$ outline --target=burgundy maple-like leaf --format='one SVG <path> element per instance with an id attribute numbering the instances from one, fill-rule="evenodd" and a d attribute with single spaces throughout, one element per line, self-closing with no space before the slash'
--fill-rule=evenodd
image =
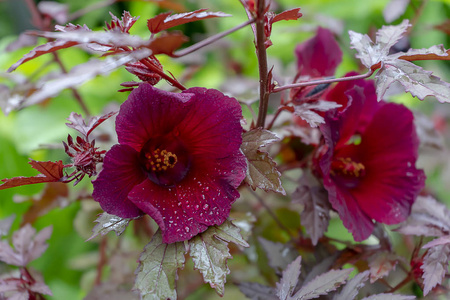
<path id="1" fill-rule="evenodd" d="M 85 121 L 81 115 L 76 113 L 72 112 L 68 118 L 67 119 L 67 120 L 72 123 L 66 123 L 67 126 L 81 133 L 87 139 L 89 135 L 95 128 L 108 119 L 116 114 L 118 112 L 111 112 L 102 116 L 98 117 L 92 117 L 87 125 Z"/>
<path id="2" fill-rule="evenodd" d="M 360 289 L 364 286 L 366 280 L 367 281 L 370 272 L 368 270 L 366 271 L 358 274 L 350 280 L 347 283 L 342 289 L 339 294 L 336 294 L 333 298 L 333 300 L 354 300 L 357 295 Z"/>
<path id="3" fill-rule="evenodd" d="M 8 72 L 13 72 L 18 67 L 22 64 L 28 61 L 36 58 L 42 55 L 49 53 L 55 52 L 59 50 L 67 48 L 80 44 L 80 42 L 66 39 L 62 40 L 58 40 L 52 41 L 42 45 L 36 47 L 28 53 L 24 55 L 21 59 L 11 66 L 8 70 Z M 71 31 L 80 32 L 92 32 L 86 25 L 77 25 L 69 24 L 65 26 L 55 26 L 56 30 L 63 32 L 73 32 Z M 26 32 L 29 36 L 33 32 Z"/>
<path id="4" fill-rule="evenodd" d="M 394 270 L 400 258 L 396 255 L 388 252 L 378 252 L 369 258 L 370 276 L 370 282 L 373 283 L 377 280 L 389 274 L 390 271 Z"/>
<path id="5" fill-rule="evenodd" d="M 269 157 L 268 153 L 261 150 L 261 148 L 280 140 L 277 135 L 267 130 L 258 129 L 254 129 L 243 134 L 243 141 L 241 147 L 241 149 L 247 159 L 247 175 L 244 181 L 249 184 L 255 191 L 257 187 L 266 191 L 273 191 L 285 195 L 286 192 L 282 186 L 280 178 L 281 175 L 276 167 L 276 163 Z"/>
<path id="6" fill-rule="evenodd" d="M 420 268 L 423 270 L 424 288 L 424 295 L 427 295 L 436 285 L 441 284 L 442 280 L 447 272 L 449 263 L 450 251 L 450 244 L 442 244 L 436 246 L 429 249 L 424 259 L 423 264 Z"/>
<path id="7" fill-rule="evenodd" d="M 101 45 L 105 45 L 118 48 L 123 47 L 129 47 L 140 48 L 148 46 L 151 42 L 149 40 L 145 40 L 137 36 L 126 33 L 115 31 L 88 31 L 82 28 L 81 29 L 59 32 L 35 31 L 31 31 L 30 34 L 36 35 L 42 37 L 53 39 L 60 39 L 65 41 L 69 41 L 76 42 L 80 44 L 87 44 L 92 43 Z"/>
<path id="8" fill-rule="evenodd" d="M 16 177 L 9 179 L 1 179 L 5 183 L 0 186 L 0 190 L 25 185 L 40 183 L 53 182 L 57 182 L 64 178 L 63 170 L 64 168 L 62 161 L 54 162 L 48 161 L 44 162 L 31 160 L 30 163 L 32 167 L 41 173 L 35 176 L 31 177 Z"/>
<path id="9" fill-rule="evenodd" d="M 239 288 L 239 290 L 248 298 L 252 300 L 275 300 L 279 299 L 276 295 L 275 289 L 271 287 L 267 286 L 254 282 L 241 282 L 236 284 Z"/>
<path id="10" fill-rule="evenodd" d="M 288 10 L 281 12 L 283 13 L 278 14 L 272 19 L 272 23 L 274 23 L 283 20 L 296 20 L 302 17 L 302 13 L 300 13 L 301 8 L 296 8 Z"/>
<path id="11" fill-rule="evenodd" d="M 200 9 L 195 11 L 171 15 L 168 13 L 164 13 L 160 14 L 155 17 L 147 20 L 147 25 L 151 33 L 155 34 L 161 31 L 166 30 L 172 27 L 199 20 L 220 17 L 227 17 L 231 15 L 220 12 L 206 12 L 207 9 Z"/>
<path id="12" fill-rule="evenodd" d="M 112 57 L 107 57 L 103 60 L 91 59 L 87 62 L 76 66 L 70 70 L 67 74 L 62 74 L 57 78 L 40 82 L 37 91 L 23 101 L 20 105 L 20 107 L 24 107 L 39 103 L 50 97 L 54 96 L 61 92 L 64 89 L 77 86 L 93 78 L 98 75 L 106 75 L 125 64 L 132 63 L 147 57 L 153 53 L 148 49 L 140 49 L 125 54 Z"/>
<path id="13" fill-rule="evenodd" d="M 36 235 L 36 230 L 28 224 L 27 224 L 13 234 L 12 241 L 14 249 L 5 241 L 0 242 L 0 260 L 12 265 L 19 266 L 26 266 L 31 261 L 41 256 L 48 246 L 45 242 L 50 238 L 52 231 L 52 227 L 50 226 L 43 229 L 38 233 Z"/>
<path id="14" fill-rule="evenodd" d="M 21 226 L 22 226 L 28 223 L 33 224 L 39 217 L 44 215 L 52 209 L 56 207 L 63 207 L 67 203 L 69 194 L 69 190 L 67 184 L 60 182 L 51 182 L 47 183 L 42 193 L 36 197 L 25 198 L 25 202 L 31 200 L 32 204 L 24 214 L 22 219 Z"/>
<path id="15" fill-rule="evenodd" d="M 299 186 L 292 196 L 293 201 L 304 205 L 304 209 L 301 214 L 301 223 L 305 228 L 311 239 L 313 245 L 317 245 L 319 238 L 321 238 L 328 227 L 330 217 L 329 212 L 331 208 L 331 205 L 328 200 L 328 194 L 322 185 L 309 173 L 305 173 L 300 179 Z"/>
<path id="16" fill-rule="evenodd" d="M 280 300 L 286 300 L 290 298 L 294 291 L 297 285 L 301 271 L 301 260 L 303 259 L 299 255 L 293 262 L 289 264 L 283 272 L 281 277 L 280 282 L 276 283 L 276 287 L 277 291 L 276 293 Z"/>
<path id="17" fill-rule="evenodd" d="M 152 55 L 162 54 L 171 55 L 176 50 L 184 43 L 188 41 L 188 38 L 180 32 L 171 32 L 162 34 L 154 39 L 148 47 L 152 50 Z"/>
<path id="18" fill-rule="evenodd" d="M 288 300 L 296 300 L 300 299 L 305 300 L 317 298 L 323 295 L 327 295 L 329 292 L 334 291 L 340 286 L 345 283 L 350 274 L 354 270 L 351 268 L 347 269 L 337 270 L 333 269 L 320 275 L 303 285 L 301 289 L 291 297 L 288 298 Z"/>
<path id="19" fill-rule="evenodd" d="M 429 236 L 442 236 L 450 234 L 450 211 L 445 204 L 439 202 L 430 196 L 419 196 L 416 200 L 412 207 L 411 214 L 406 221 L 400 227 L 394 230 L 406 235 Z"/>
<path id="20" fill-rule="evenodd" d="M 8 72 L 12 72 L 18 68 L 19 66 L 28 61 L 36 58 L 42 55 L 49 53 L 55 52 L 61 49 L 68 48 L 76 45 L 80 43 L 74 41 L 60 40 L 56 40 L 36 47 L 28 53 L 24 55 L 21 59 L 12 65 L 8 70 Z"/>
<path id="21" fill-rule="evenodd" d="M 429 48 L 415 49 L 410 49 L 406 52 L 399 52 L 395 54 L 389 56 L 389 58 L 398 58 L 404 60 L 410 61 L 425 60 L 450 60 L 450 49 L 445 49 L 441 43 L 440 45 L 434 45 Z"/>

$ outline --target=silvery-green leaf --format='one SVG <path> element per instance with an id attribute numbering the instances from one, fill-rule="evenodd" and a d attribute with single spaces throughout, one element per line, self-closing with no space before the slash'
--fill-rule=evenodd
<path id="1" fill-rule="evenodd" d="M 254 189 L 259 188 L 268 191 L 273 191 L 285 195 L 285 191 L 281 184 L 280 176 L 281 175 L 276 168 L 276 163 L 271 159 L 267 153 L 262 151 L 261 148 L 277 141 L 280 139 L 273 133 L 267 130 L 257 128 L 243 134 L 243 142 L 241 146 L 241 149 L 247 159 L 247 175 L 244 181 Z"/>
<path id="2" fill-rule="evenodd" d="M 416 97 L 423 100 L 428 96 L 434 96 L 439 102 L 450 102 L 450 84 L 446 82 L 441 81 L 439 77 L 432 75 L 432 72 L 427 71 L 412 63 L 401 59 L 392 59 L 388 58 L 384 62 L 383 66 L 376 75 L 377 91 L 378 100 L 381 100 L 386 91 L 392 83 L 399 82 L 404 87 L 406 92 L 410 92 L 412 96 Z"/>
<path id="3" fill-rule="evenodd" d="M 205 282 L 210 284 L 211 287 L 215 289 L 218 294 L 222 296 L 224 293 L 224 287 L 226 280 L 226 275 L 230 273 L 230 271 L 227 265 L 227 260 L 232 258 L 228 248 L 228 243 L 232 242 L 243 247 L 249 247 L 248 243 L 243 239 L 240 233 L 240 229 L 234 225 L 229 221 L 225 221 L 222 225 L 209 227 L 206 231 L 192 238 L 189 242 L 189 253 L 194 263 L 194 267 L 201 272 Z"/>
<path id="4" fill-rule="evenodd" d="M 158 230 L 144 249 L 139 258 L 139 265 L 136 271 L 136 276 L 134 288 L 140 292 L 142 299 L 151 300 L 164 300 L 168 299 L 177 300 L 176 285 L 176 280 L 178 279 L 177 270 L 184 267 L 186 250 L 183 242 L 178 242 L 170 244 L 166 244 L 162 242 L 162 236 L 160 230 Z"/>
<path id="5" fill-rule="evenodd" d="M 115 232 L 117 236 L 121 235 L 127 227 L 129 223 L 132 219 L 126 219 L 113 215 L 104 212 L 94 221 L 98 223 L 94 227 L 92 236 L 87 240 L 90 240 L 99 235 L 99 234 L 104 235 L 111 231 Z"/>

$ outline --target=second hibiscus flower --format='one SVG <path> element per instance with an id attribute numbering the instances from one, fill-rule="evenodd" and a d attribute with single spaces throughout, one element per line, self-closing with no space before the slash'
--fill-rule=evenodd
<path id="1" fill-rule="evenodd" d="M 414 120 L 412 112 L 402 105 L 377 101 L 374 85 L 372 81 L 359 80 L 351 83 L 340 83 L 325 96 L 328 100 L 340 102 L 340 98 L 348 98 L 347 108 L 342 111 L 331 112 L 327 114 L 325 123 L 320 128 L 324 137 L 325 142 L 322 154 L 318 161 L 318 167 L 323 177 L 324 186 L 328 192 L 329 200 L 333 207 L 339 214 L 345 226 L 353 235 L 356 241 L 361 241 L 369 237 L 373 230 L 374 226 L 373 220 L 386 224 L 396 224 L 406 220 L 410 212 L 412 204 L 424 185 L 425 176 L 422 170 L 418 170 L 415 165 L 417 159 L 419 142 L 415 131 Z"/>
<path id="2" fill-rule="evenodd" d="M 105 156 L 103 169 L 94 184 L 93 197 L 106 212 L 125 218 L 132 218 L 147 213 L 158 223 L 163 234 L 163 242 L 168 243 L 186 240 L 206 230 L 209 226 L 222 224 L 229 215 L 231 205 L 239 196 L 237 188 L 245 177 L 246 169 L 245 157 L 240 150 L 242 129 L 240 123 L 242 112 L 239 104 L 235 99 L 228 97 L 217 91 L 200 88 L 192 88 L 180 93 L 164 92 L 145 83 L 131 93 L 127 101 L 123 103 L 116 120 L 116 129 L 119 141 Z"/>

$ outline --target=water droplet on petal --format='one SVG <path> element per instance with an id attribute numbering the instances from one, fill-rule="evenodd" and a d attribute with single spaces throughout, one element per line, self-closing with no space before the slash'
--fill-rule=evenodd
<path id="1" fill-rule="evenodd" d="M 186 232 L 189 232 L 190 231 L 189 227 L 185 227 Z"/>

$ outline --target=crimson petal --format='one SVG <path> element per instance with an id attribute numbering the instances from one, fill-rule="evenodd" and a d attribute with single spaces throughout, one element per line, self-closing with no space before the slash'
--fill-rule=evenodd
<path id="1" fill-rule="evenodd" d="M 164 243 L 171 243 L 179 241 L 187 240 L 200 233 L 206 230 L 209 226 L 222 224 L 225 221 L 229 214 L 232 202 L 239 196 L 238 192 L 233 188 L 219 179 L 206 179 L 208 174 L 204 174 L 205 177 L 195 177 L 201 174 L 194 174 L 175 187 L 167 188 L 159 186 L 148 180 L 135 187 L 129 194 L 130 200 L 138 207 L 154 219 L 160 227 L 162 231 Z"/>
<path id="2" fill-rule="evenodd" d="M 360 208 L 359 203 L 352 194 L 346 188 L 341 188 L 333 182 L 330 176 L 325 176 L 323 180 L 326 190 L 327 188 L 329 200 L 332 206 L 338 213 L 344 225 L 352 234 L 356 242 L 357 241 L 361 241 L 367 239 L 373 231 L 374 225 L 369 216 Z"/>
<path id="3" fill-rule="evenodd" d="M 127 100 L 121 106 L 120 111 L 116 119 L 116 127 L 119 143 L 128 145 L 132 147 L 137 151 L 140 151 L 143 145 L 151 138 L 164 135 L 172 131 L 185 117 L 189 111 L 189 101 L 194 95 L 187 93 L 181 94 L 168 92 L 155 88 L 148 84 L 141 84 L 138 88 L 134 89 L 130 94 Z"/>
<path id="4" fill-rule="evenodd" d="M 126 145 L 114 145 L 107 153 L 104 159 L 103 168 L 98 177 L 93 183 L 94 189 L 93 194 L 93 198 L 100 203 L 100 205 L 105 212 L 124 218 L 132 218 L 137 217 L 143 214 L 141 210 L 132 203 L 128 198 L 128 193 L 132 190 L 134 186 L 142 182 L 146 177 L 140 166 L 138 154 L 134 149 Z"/>
<path id="5" fill-rule="evenodd" d="M 425 176 L 423 171 L 415 168 L 415 164 L 418 155 L 417 151 L 419 142 L 413 122 L 414 118 L 412 112 L 402 105 L 390 103 L 384 105 L 376 114 L 362 137 L 362 141 L 360 147 L 361 159 L 366 169 L 366 174 L 358 188 L 354 192 L 361 208 L 370 216 L 377 221 L 387 224 L 396 224 L 405 220 L 410 213 L 411 206 L 424 185 Z M 385 121 L 395 119 L 395 125 Z"/>
<path id="6" fill-rule="evenodd" d="M 298 70 L 301 75 L 307 75 L 313 78 L 329 76 L 333 76 L 337 67 L 342 59 L 342 52 L 331 31 L 330 30 L 319 27 L 315 36 L 312 38 L 298 45 L 295 50 L 298 61 Z"/>
<path id="7" fill-rule="evenodd" d="M 235 152 L 239 152 L 240 145 L 242 144 L 242 128 L 239 121 L 242 117 L 242 111 L 238 102 L 233 98 L 228 97 L 216 90 L 201 88 L 190 88 L 182 93 L 195 94 L 195 101 L 193 101 L 190 114 L 179 124 L 178 128 L 180 135 L 184 140 L 192 156 L 202 159 L 221 158 L 226 157 Z"/>

